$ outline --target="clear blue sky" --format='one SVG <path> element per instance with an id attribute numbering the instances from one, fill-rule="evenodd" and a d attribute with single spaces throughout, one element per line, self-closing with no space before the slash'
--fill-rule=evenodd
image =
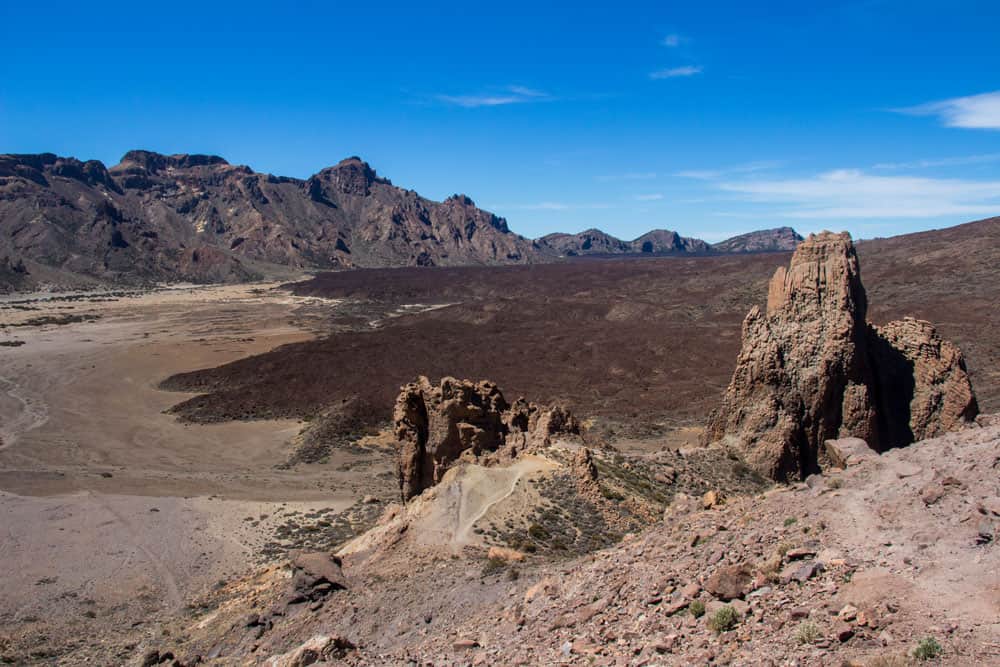
<path id="1" fill-rule="evenodd" d="M 342 2 L 322 1 L 256 2 L 84 3 L 58 1 L 43 3 L 13 1 L 0 3 L 0 152 L 52 152 L 114 164 L 127 149 L 213 153 L 261 171 L 303 177 L 357 153 L 395 183 L 435 199 L 460 191 L 507 218 L 515 231 L 530 236 L 596 226 L 628 239 L 657 226 L 713 240 L 746 230 L 788 224 L 804 232 L 824 228 L 847 229 L 861 238 L 929 228 L 1000 214 L 1000 3 L 961 1 L 769 2 L 636 2 Z"/>

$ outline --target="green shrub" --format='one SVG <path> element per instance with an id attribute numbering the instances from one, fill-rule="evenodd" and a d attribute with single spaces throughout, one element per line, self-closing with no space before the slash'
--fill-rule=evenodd
<path id="1" fill-rule="evenodd" d="M 699 600 L 695 600 L 689 603 L 688 610 L 694 618 L 699 618 L 705 614 L 705 606 L 703 602 Z"/>
<path id="2" fill-rule="evenodd" d="M 784 520 L 783 524 L 786 528 L 791 526 L 797 523 L 797 518 L 793 517 L 789 517 Z"/>
<path id="3" fill-rule="evenodd" d="M 942 651 L 941 645 L 932 637 L 926 637 L 919 642 L 912 655 L 919 660 L 930 660 L 939 656 Z"/>
<path id="4" fill-rule="evenodd" d="M 739 618 L 737 612 L 732 606 L 726 605 L 719 609 L 708 618 L 708 628 L 717 633 L 721 633 L 733 629 L 738 623 Z"/>
<path id="5" fill-rule="evenodd" d="M 536 540 L 541 541 L 547 540 L 550 536 L 548 531 L 544 527 L 536 523 L 532 523 L 528 529 L 528 534 Z"/>

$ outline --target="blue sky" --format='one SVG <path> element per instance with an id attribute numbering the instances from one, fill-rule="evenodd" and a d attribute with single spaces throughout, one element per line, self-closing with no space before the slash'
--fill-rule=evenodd
<path id="1" fill-rule="evenodd" d="M 509 219 L 512 229 L 527 236 L 597 227 L 628 239 L 656 227 L 713 240 L 756 228 L 790 225 L 804 232 L 832 227 L 867 238 L 932 228 L 1000 214 L 1000 3 L 951 1 L 772 2 L 752 7 L 747 2 L 475 3 L 207 2 L 158 3 L 5 2 L 0 5 L 0 152 L 52 152 L 114 164 L 127 149 L 214 153 L 261 171 L 304 177 L 349 155 L 359 154 L 395 183 L 437 200 L 459 191 Z"/>

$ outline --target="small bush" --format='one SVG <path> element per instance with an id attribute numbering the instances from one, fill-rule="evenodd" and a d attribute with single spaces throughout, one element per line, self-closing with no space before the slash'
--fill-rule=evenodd
<path id="1" fill-rule="evenodd" d="M 708 628 L 717 633 L 721 633 L 733 629 L 738 623 L 738 614 L 732 606 L 726 605 L 719 609 L 708 618 Z"/>
<path id="2" fill-rule="evenodd" d="M 809 622 L 805 622 L 799 625 L 795 633 L 795 638 L 798 643 L 804 645 L 814 643 L 820 636 L 820 630 L 816 624 Z"/>
<path id="3" fill-rule="evenodd" d="M 793 517 L 789 517 L 784 520 L 783 525 L 786 528 L 791 526 L 797 523 L 797 518 Z"/>
<path id="4" fill-rule="evenodd" d="M 498 574 L 506 568 L 507 564 L 505 560 L 500 558 L 490 558 L 484 565 L 481 573 L 483 577 Z"/>
<path id="5" fill-rule="evenodd" d="M 528 529 L 528 534 L 536 540 L 541 541 L 547 540 L 550 536 L 548 531 L 544 527 L 536 523 L 532 523 Z"/>
<path id="6" fill-rule="evenodd" d="M 906 654 L 897 653 L 879 655 L 874 657 L 865 662 L 865 667 L 910 667 L 914 664 Z"/>
<path id="7" fill-rule="evenodd" d="M 705 606 L 703 602 L 699 600 L 694 600 L 689 604 L 688 609 L 690 613 L 694 618 L 698 618 L 702 617 L 705 613 Z"/>
<path id="8" fill-rule="evenodd" d="M 942 651 L 941 645 L 932 637 L 926 637 L 919 642 L 912 655 L 919 660 L 930 660 L 939 656 Z"/>

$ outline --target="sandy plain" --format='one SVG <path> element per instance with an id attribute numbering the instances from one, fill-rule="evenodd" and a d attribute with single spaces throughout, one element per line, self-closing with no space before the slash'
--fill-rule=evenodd
<path id="1" fill-rule="evenodd" d="M 159 614 L 172 613 L 206 589 L 253 567 L 266 544 L 276 546 L 274 531 L 300 516 L 328 516 L 347 510 L 365 496 L 384 487 L 389 471 L 382 460 L 372 461 L 356 450 L 335 452 L 329 461 L 304 467 L 283 468 L 303 423 L 294 419 L 243 421 L 206 425 L 186 424 L 165 410 L 191 395 L 160 390 L 157 383 L 174 373 L 208 367 L 314 337 L 312 324 L 340 303 L 335 300 L 295 297 L 273 283 L 231 286 L 183 286 L 152 291 L 6 297 L 0 304 L 0 577 L 0 621 L 42 635 L 78 636 L 85 642 L 88 624 L 107 626 L 109 616 L 123 627 L 154 625 Z M 365 474 L 353 470 L 361 460 Z"/>

